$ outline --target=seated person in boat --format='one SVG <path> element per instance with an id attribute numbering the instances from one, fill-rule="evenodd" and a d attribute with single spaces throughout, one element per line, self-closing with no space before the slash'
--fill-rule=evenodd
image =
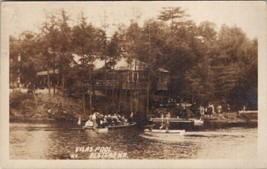
<path id="1" fill-rule="evenodd" d="M 104 115 L 98 112 L 97 115 L 96 122 L 99 128 L 104 128 L 105 127 L 104 122 Z"/>
<path id="2" fill-rule="evenodd" d="M 114 115 L 112 117 L 113 123 L 114 125 L 118 125 L 120 122 L 120 121 L 117 114 L 115 112 Z"/>
<path id="3" fill-rule="evenodd" d="M 93 121 L 89 118 L 86 122 L 84 126 L 85 127 L 93 127 Z"/>
<path id="4" fill-rule="evenodd" d="M 222 107 L 223 106 L 219 105 L 217 107 L 217 114 L 222 114 Z"/>
<path id="5" fill-rule="evenodd" d="M 100 119 L 99 123 L 99 127 L 101 128 L 105 128 L 105 127 L 110 125 L 107 119 L 109 117 L 107 115 L 103 116 L 105 115 L 101 114 L 99 119 Z"/>
<path id="6" fill-rule="evenodd" d="M 124 124 L 128 123 L 127 122 L 127 120 L 124 115 L 120 118 L 120 121 Z"/>
<path id="7" fill-rule="evenodd" d="M 96 122 L 97 118 L 97 112 L 94 112 L 92 116 L 93 126 L 95 129 L 97 126 L 97 120 Z"/>
<path id="8" fill-rule="evenodd" d="M 105 124 L 103 120 L 100 120 L 99 124 L 99 128 L 105 128 Z"/>
<path id="9" fill-rule="evenodd" d="M 96 121 L 98 128 L 100 125 L 100 120 L 101 120 L 99 115 L 98 113 L 96 117 Z"/>
<path id="10" fill-rule="evenodd" d="M 106 117 L 106 118 L 108 125 L 112 125 L 112 118 L 110 114 Z"/>
<path id="11" fill-rule="evenodd" d="M 132 111 L 130 115 L 129 114 L 128 122 L 131 123 L 133 122 L 133 118 L 134 114 Z"/>
<path id="12" fill-rule="evenodd" d="M 106 114 L 103 118 L 103 124 L 104 126 L 108 126 L 109 124 L 108 120 L 108 116 Z"/>

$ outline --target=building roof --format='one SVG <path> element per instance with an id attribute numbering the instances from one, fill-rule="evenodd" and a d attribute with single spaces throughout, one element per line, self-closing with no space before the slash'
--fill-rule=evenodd
<path id="1" fill-rule="evenodd" d="M 123 57 L 118 60 L 117 60 L 115 65 L 114 68 L 116 70 L 143 70 L 146 66 L 147 68 L 147 64 L 136 59 L 130 58 L 125 58 Z M 105 61 L 105 60 L 98 58 L 93 62 L 94 66 L 94 69 L 97 70 L 104 68 L 105 64 Z M 81 58 L 82 57 L 76 54 L 73 54 L 73 58 L 74 60 L 77 64 L 81 64 L 80 60 Z M 159 68 L 158 71 L 164 73 L 169 73 L 169 71 L 165 69 L 161 68 Z M 111 60 L 112 59 L 108 59 L 106 62 L 110 62 Z"/>
<path id="2" fill-rule="evenodd" d="M 47 71 L 39 71 L 41 72 L 37 72 L 37 76 L 42 76 L 47 75 Z M 49 72 L 48 70 L 49 74 L 53 74 L 54 73 L 53 70 L 49 70 Z M 58 74 L 59 72 L 59 71 L 57 68 L 55 71 L 55 74 Z"/>
<path id="3" fill-rule="evenodd" d="M 145 63 L 140 61 L 136 59 L 134 59 L 120 58 L 120 59 L 116 61 L 116 63 L 114 67 L 115 70 L 140 70 L 145 67 L 146 64 Z M 98 58 L 93 62 L 93 63 L 95 67 L 93 68 L 97 70 L 103 68 L 105 65 L 105 60 Z M 81 62 L 80 60 L 81 58 L 82 57 L 76 54 L 73 54 L 73 59 L 77 64 L 81 64 Z M 111 60 L 111 59 L 106 60 L 106 62 L 112 61 Z"/>
<path id="4" fill-rule="evenodd" d="M 165 69 L 161 68 L 158 68 L 158 71 L 161 72 L 165 73 L 169 73 L 169 71 Z"/>

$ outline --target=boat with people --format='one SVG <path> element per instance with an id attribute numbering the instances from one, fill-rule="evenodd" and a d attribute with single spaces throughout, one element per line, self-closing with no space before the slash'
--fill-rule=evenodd
<path id="1" fill-rule="evenodd" d="M 162 117 L 159 119 L 157 118 L 158 121 L 156 121 L 161 123 L 162 124 L 158 127 L 157 125 L 155 129 L 154 126 L 156 125 L 150 125 L 150 128 L 148 128 L 144 129 L 144 134 L 153 137 L 164 137 L 164 135 L 173 135 L 173 134 L 181 136 L 184 135 L 185 131 L 186 130 L 176 129 L 170 129 L 170 120 L 173 119 L 169 117 L 171 117 L 171 115 L 169 111 L 164 118 L 163 114 Z M 152 121 L 153 123 L 153 118 Z"/>
<path id="2" fill-rule="evenodd" d="M 204 121 L 200 119 L 192 118 L 188 119 L 178 118 L 169 118 L 170 123 L 175 123 L 186 124 L 195 126 L 199 126 L 203 125 Z M 163 119 L 161 118 L 151 118 L 151 120 L 155 123 L 161 123 Z"/>
<path id="3" fill-rule="evenodd" d="M 187 118 L 189 119 L 181 118 L 175 118 L 173 117 L 168 119 L 169 123 L 169 128 L 172 129 L 180 129 L 193 130 L 202 129 L 200 128 L 204 127 L 204 120 L 195 118 Z M 165 118 L 161 118 L 157 117 L 155 118 L 151 118 L 151 122 L 154 126 L 155 128 L 159 128 L 166 120 Z"/>
<path id="4" fill-rule="evenodd" d="M 134 122 L 130 119 L 132 118 L 127 119 L 123 116 L 119 115 L 120 114 L 115 113 L 112 115 L 104 115 L 100 113 L 97 112 L 90 115 L 88 119 L 84 125 L 83 129 L 88 130 L 93 130 L 101 132 L 106 132 L 110 129 L 119 129 L 128 128 L 136 125 L 136 122 Z M 78 121 L 78 125 L 82 124 L 79 122 L 80 120 Z"/>
<path id="5" fill-rule="evenodd" d="M 121 124 L 116 125 L 112 126 L 107 126 L 103 128 L 95 128 L 92 126 L 84 126 L 83 129 L 86 130 L 92 130 L 98 133 L 107 133 L 111 128 L 111 130 L 114 129 L 122 129 L 131 127 L 135 125 L 136 124 L 134 121 L 133 123 Z"/>
<path id="6" fill-rule="evenodd" d="M 128 123 L 113 125 L 106 126 L 102 128 L 101 128 L 90 126 L 84 126 L 83 129 L 88 130 L 104 129 L 119 129 L 132 127 L 136 125 L 136 122 L 130 122 Z"/>

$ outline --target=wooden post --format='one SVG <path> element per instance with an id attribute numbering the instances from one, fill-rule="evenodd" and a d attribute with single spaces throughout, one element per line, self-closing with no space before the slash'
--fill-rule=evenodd
<path id="1" fill-rule="evenodd" d="M 92 114 L 92 92 L 90 90 L 89 95 L 89 100 L 90 106 L 89 113 Z"/>

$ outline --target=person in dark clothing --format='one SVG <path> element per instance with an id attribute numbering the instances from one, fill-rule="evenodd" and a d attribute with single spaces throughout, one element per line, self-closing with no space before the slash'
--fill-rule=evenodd
<path id="1" fill-rule="evenodd" d="M 187 110 L 185 106 L 183 106 L 183 107 L 180 114 L 181 114 L 182 118 L 188 119 L 188 114 Z"/>
<path id="2" fill-rule="evenodd" d="M 196 107 L 198 107 L 196 103 L 193 103 L 191 107 L 190 108 L 190 109 L 194 114 L 195 117 L 197 117 L 197 112 L 198 108 Z"/>
<path id="3" fill-rule="evenodd" d="M 106 119 L 108 124 L 108 125 L 112 125 L 112 119 L 110 114 L 109 114 Z"/>
<path id="4" fill-rule="evenodd" d="M 210 116 L 212 115 L 212 110 L 213 112 L 211 105 L 209 105 L 207 109 L 207 115 Z"/>

